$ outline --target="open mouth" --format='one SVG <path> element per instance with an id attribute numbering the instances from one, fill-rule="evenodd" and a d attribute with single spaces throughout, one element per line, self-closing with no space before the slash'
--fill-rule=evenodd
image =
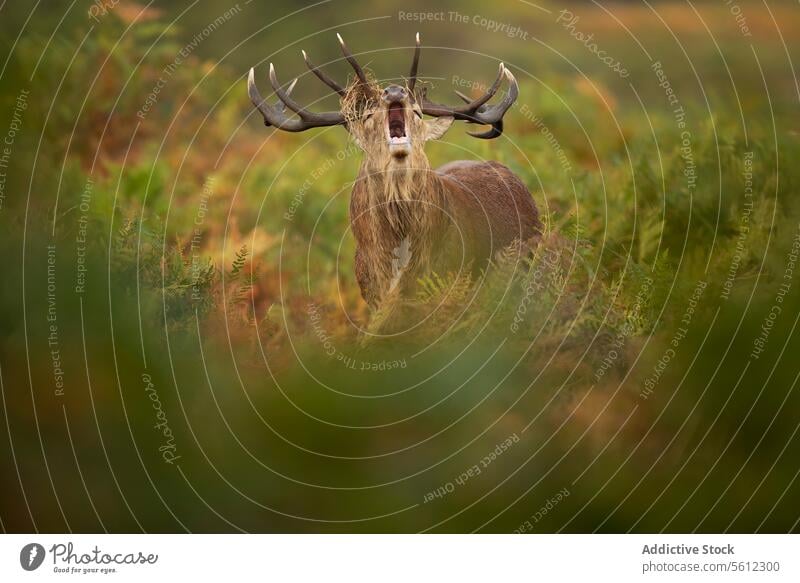
<path id="1" fill-rule="evenodd" d="M 405 157 L 408 153 L 408 146 L 410 142 L 405 129 L 405 108 L 403 104 L 399 102 L 394 102 L 389 105 L 387 118 L 388 130 L 388 141 L 392 154 L 398 157 Z"/>

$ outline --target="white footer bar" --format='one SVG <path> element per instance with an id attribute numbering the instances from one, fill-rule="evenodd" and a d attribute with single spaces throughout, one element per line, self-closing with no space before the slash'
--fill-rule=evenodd
<path id="1" fill-rule="evenodd" d="M 0 535 L 0 581 L 171 581 L 189 576 L 225 578 L 229 581 L 283 581 L 368 582 L 453 581 L 458 582 L 485 581 L 655 581 L 659 582 L 700 581 L 800 581 L 800 538 L 794 535 L 322 535 L 38 535 Z"/>

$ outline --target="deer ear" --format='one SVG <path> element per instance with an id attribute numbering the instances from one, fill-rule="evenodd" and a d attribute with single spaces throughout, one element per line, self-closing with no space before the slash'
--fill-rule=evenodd
<path id="1" fill-rule="evenodd" d="M 448 130 L 454 121 L 454 117 L 438 117 L 432 120 L 424 120 L 425 128 L 425 140 L 438 139 Z"/>

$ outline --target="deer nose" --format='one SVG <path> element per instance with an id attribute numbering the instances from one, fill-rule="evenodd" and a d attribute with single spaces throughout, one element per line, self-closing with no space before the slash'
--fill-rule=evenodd
<path id="1" fill-rule="evenodd" d="M 407 94 L 406 89 L 398 85 L 390 85 L 383 90 L 383 97 L 384 101 L 389 102 L 393 102 L 402 101 L 406 98 Z"/>

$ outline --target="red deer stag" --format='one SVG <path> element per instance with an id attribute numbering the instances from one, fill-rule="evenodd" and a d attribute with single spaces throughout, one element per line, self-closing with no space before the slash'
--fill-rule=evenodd
<path id="1" fill-rule="evenodd" d="M 501 62 L 498 77 L 485 93 L 474 100 L 457 92 L 465 105 L 449 106 L 428 101 L 425 90 L 416 84 L 421 42 L 418 33 L 412 64 L 406 85 L 391 84 L 382 89 L 362 68 L 338 34 L 341 50 L 357 76 L 345 88 L 302 55 L 311 72 L 340 96 L 341 111 L 320 113 L 309 112 L 289 96 L 297 78 L 286 89 L 278 82 L 274 68 L 270 63 L 269 80 L 279 100 L 272 106 L 263 99 L 256 87 L 253 68 L 249 71 L 248 88 L 250 98 L 263 117 L 265 125 L 289 132 L 299 132 L 318 127 L 344 125 L 365 154 L 350 199 L 350 222 L 356 242 L 355 269 L 363 297 L 374 308 L 393 291 L 407 298 L 419 276 L 431 271 L 443 273 L 468 269 L 478 275 L 499 248 L 539 237 L 541 226 L 534 200 L 522 181 L 505 166 L 496 162 L 454 161 L 432 171 L 423 149 L 425 141 L 440 138 L 455 120 L 491 126 L 486 132 L 469 134 L 482 139 L 498 138 L 503 132 L 503 117 L 518 95 L 518 84 L 510 71 Z M 505 78 L 510 88 L 496 105 L 488 104 Z M 287 108 L 297 116 L 286 115 Z"/>

